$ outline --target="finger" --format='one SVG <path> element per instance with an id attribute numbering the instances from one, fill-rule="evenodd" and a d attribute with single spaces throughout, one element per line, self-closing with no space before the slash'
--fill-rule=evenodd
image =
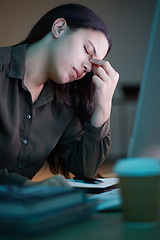
<path id="1" fill-rule="evenodd" d="M 96 75 L 95 74 L 92 78 L 92 80 L 93 84 L 97 87 L 96 88 L 100 89 L 103 88 L 104 84 L 104 82 Z"/>
<path id="2" fill-rule="evenodd" d="M 98 66 L 98 67 L 94 65 L 92 69 L 92 70 L 94 74 L 95 75 L 96 75 L 102 79 L 100 80 L 104 80 L 103 81 L 107 78 L 108 78 L 108 75 L 107 75 L 105 70 L 101 67 Z"/>
<path id="3" fill-rule="evenodd" d="M 103 64 L 107 61 L 103 60 L 102 60 L 91 58 L 90 61 L 94 64 L 98 66 L 103 66 Z"/>
<path id="4" fill-rule="evenodd" d="M 115 71 L 111 65 L 108 61 L 95 59 L 90 59 L 91 63 L 94 65 L 102 67 L 106 72 L 108 74 L 112 72 L 114 73 Z"/>

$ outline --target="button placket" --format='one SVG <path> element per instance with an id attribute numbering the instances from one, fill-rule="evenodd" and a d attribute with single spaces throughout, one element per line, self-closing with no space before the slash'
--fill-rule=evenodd
<path id="1" fill-rule="evenodd" d="M 28 144 L 28 140 L 26 139 L 24 139 L 23 142 L 23 144 L 27 145 Z M 29 120 L 33 117 L 29 114 L 27 116 L 28 121 Z"/>
<path id="2" fill-rule="evenodd" d="M 17 172 L 21 172 L 23 168 L 24 163 L 27 161 L 27 158 L 29 154 L 29 150 L 30 134 L 32 124 L 33 112 L 33 106 L 31 97 L 30 92 L 26 91 L 27 90 L 23 88 L 22 90 L 23 92 L 21 100 L 22 100 L 20 106 L 20 117 L 19 134 L 19 138 L 20 142 L 18 154 L 17 158 L 17 162 L 16 166 L 17 168 Z"/>

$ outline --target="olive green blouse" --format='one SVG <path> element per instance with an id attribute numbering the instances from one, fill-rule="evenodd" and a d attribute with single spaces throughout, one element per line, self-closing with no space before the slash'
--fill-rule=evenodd
<path id="1" fill-rule="evenodd" d="M 45 84 L 44 87 L 39 97 L 35 103 L 32 103 L 31 94 L 25 86 L 23 81 L 25 69 L 25 59 L 26 45 L 16 45 L 18 46 L 0 48 L 0 169 L 8 169 L 8 172 L 17 173 L 30 179 L 36 174 L 47 159 L 47 158 L 56 146 L 56 154 L 60 157 L 64 159 L 66 169 L 76 175 L 90 177 L 94 175 L 101 164 L 106 158 L 110 145 L 110 119 L 105 123 L 103 127 L 97 128 L 86 122 L 83 127 L 71 108 L 57 105 L 55 91 L 55 83 L 49 79 Z"/>

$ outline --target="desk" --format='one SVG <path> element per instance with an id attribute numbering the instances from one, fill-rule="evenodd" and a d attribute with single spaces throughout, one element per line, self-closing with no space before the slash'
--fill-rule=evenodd
<path id="1" fill-rule="evenodd" d="M 160 207 L 159 210 L 159 221 L 157 226 L 153 228 L 143 229 L 129 228 L 125 226 L 123 219 L 122 211 L 102 212 L 98 212 L 91 217 L 87 220 L 64 227 L 57 230 L 52 233 L 39 236 L 32 238 L 33 237 L 23 238 L 23 240 L 160 240 Z M 22 238 L 14 238 L 13 236 L 10 238 L 3 238 L 2 239 L 0 235 L 0 240 L 22 240 Z M 159 200 L 160 198 L 160 191 L 159 193 Z"/>
<path id="2" fill-rule="evenodd" d="M 54 233 L 44 237 L 43 236 L 35 238 L 33 239 L 36 240 L 90 240 L 160 240 L 160 221 L 157 227 L 149 229 L 133 229 L 125 227 L 122 217 L 122 212 L 107 212 L 105 213 L 98 213 L 96 214 L 91 218 L 90 219 L 80 223 L 76 223 L 71 226 L 63 228 L 54 232 Z M 32 240 L 32 238 L 29 238 L 29 240 Z"/>
<path id="3" fill-rule="evenodd" d="M 160 222 L 159 222 L 157 227 L 148 229 L 133 229 L 125 227 L 122 216 L 122 212 L 104 212 L 102 213 L 97 213 L 92 217 L 89 219 L 82 222 L 73 224 L 72 226 L 64 227 L 56 231 L 55 231 L 51 234 L 34 238 L 29 237 L 28 239 L 24 238 L 24 240 L 53 240 L 108 240 L 160 240 Z"/>

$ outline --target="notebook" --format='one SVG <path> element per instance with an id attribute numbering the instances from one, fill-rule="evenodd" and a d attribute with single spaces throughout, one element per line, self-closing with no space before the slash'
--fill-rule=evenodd
<path id="1" fill-rule="evenodd" d="M 101 183 L 93 184 L 95 183 L 87 183 L 75 181 L 74 179 L 67 179 L 68 183 L 74 188 L 78 189 L 82 189 L 87 193 L 100 193 L 109 191 L 119 187 L 119 179 L 117 178 L 98 178 L 96 179 L 101 180 Z"/>

